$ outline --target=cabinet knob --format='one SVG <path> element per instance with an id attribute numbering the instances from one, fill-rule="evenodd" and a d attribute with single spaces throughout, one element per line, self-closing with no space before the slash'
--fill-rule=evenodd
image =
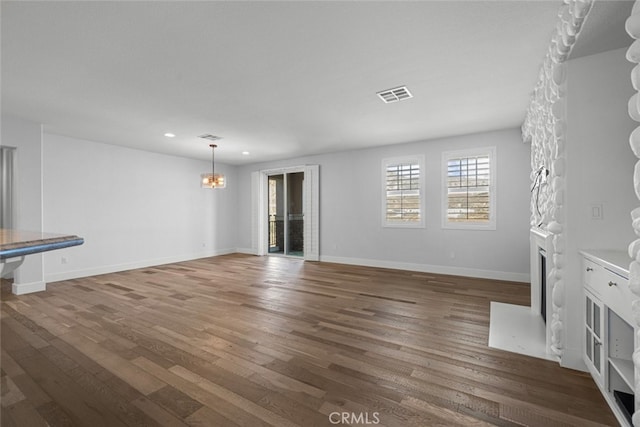
<path id="1" fill-rule="evenodd" d="M 589 267 L 588 268 L 587 266 L 586 271 L 589 272 L 593 271 L 593 268 Z"/>
<path id="2" fill-rule="evenodd" d="M 614 281 L 609 281 L 608 285 L 611 287 L 613 286 L 617 286 L 617 283 L 613 282 Z"/>

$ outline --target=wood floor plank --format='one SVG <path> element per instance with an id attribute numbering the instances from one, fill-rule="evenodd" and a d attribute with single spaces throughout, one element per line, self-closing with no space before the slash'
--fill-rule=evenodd
<path id="1" fill-rule="evenodd" d="M 232 404 L 227 400 L 189 380 L 175 373 L 160 367 L 152 362 L 140 357 L 134 361 L 137 365 L 171 385 L 224 417 L 232 420 L 242 426 L 265 426 L 270 425 L 243 408 Z M 232 392 L 226 391 L 225 395 L 232 395 Z"/>
<path id="2" fill-rule="evenodd" d="M 326 263 L 310 263 L 297 259 L 233 254 L 47 284 L 46 292 L 18 296 L 11 294 L 8 281 L 1 282 L 0 420 L 3 426 L 121 426 L 328 426 L 333 425 L 328 417 L 344 414 L 378 419 L 386 427 L 479 426 L 577 426 L 616 426 L 616 421 L 589 374 L 561 368 L 557 363 L 496 350 L 487 346 L 490 301 L 529 305 L 528 284 Z"/>
<path id="3" fill-rule="evenodd" d="M 161 406 L 145 397 L 141 397 L 132 401 L 132 404 L 142 411 L 150 418 L 159 424 L 165 427 L 185 427 L 190 424 L 169 412 Z M 200 409 L 191 414 L 189 418 L 199 411 L 201 409 L 206 407 L 201 406 Z"/>
<path id="4" fill-rule="evenodd" d="M 4 427 L 14 426 L 19 427 L 23 426 L 36 427 L 45 427 L 49 425 L 41 415 L 36 410 L 32 403 L 27 400 L 22 401 L 17 403 L 3 408 L 2 410 L 1 425 Z"/>
<path id="5" fill-rule="evenodd" d="M 148 395 L 149 399 L 176 415 L 181 419 L 187 418 L 203 406 L 201 403 L 191 398 L 187 395 L 169 385 L 168 385 Z"/>
<path id="6" fill-rule="evenodd" d="M 70 332 L 60 337 L 60 338 L 75 347 L 81 350 L 83 353 L 115 375 L 129 383 L 143 394 L 147 395 L 160 389 L 165 386 L 165 384 L 136 367 L 132 363 L 83 336 Z"/>
<path id="7" fill-rule="evenodd" d="M 5 375 L 0 378 L 0 402 L 1 406 L 5 407 L 13 405 L 21 401 L 25 400 L 25 396 L 19 388 L 10 377 Z"/>
<path id="8" fill-rule="evenodd" d="M 186 419 L 188 425 L 195 427 L 226 426 L 224 427 L 236 427 L 240 425 L 206 406 L 203 406 L 202 408 L 195 412 Z"/>
<path id="9" fill-rule="evenodd" d="M 298 425 L 283 417 L 277 413 L 264 408 L 258 404 L 234 393 L 180 366 L 174 366 L 169 371 L 178 376 L 192 383 L 197 384 L 200 388 L 233 405 L 261 420 L 269 424 L 285 427 L 294 427 Z M 265 396 L 259 401 L 264 401 Z"/>

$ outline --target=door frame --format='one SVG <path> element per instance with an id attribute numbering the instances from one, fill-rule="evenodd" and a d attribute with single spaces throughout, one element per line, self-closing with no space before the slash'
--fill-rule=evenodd
<path id="1" fill-rule="evenodd" d="M 16 193 L 17 161 L 17 148 L 10 146 L 1 146 L 0 163 L 2 163 L 0 170 L 2 177 L 0 180 L 2 187 L 0 190 L 0 199 L 2 199 L 0 203 L 1 208 L 0 217 L 0 228 L 15 228 L 16 223 L 17 191 Z"/>
<path id="2" fill-rule="evenodd" d="M 303 199 L 304 237 L 304 252 L 303 259 L 310 261 L 319 261 L 319 165 L 302 165 L 256 171 L 252 173 L 252 250 L 259 256 L 268 255 L 268 176 L 273 175 L 300 172 L 304 172 Z"/>

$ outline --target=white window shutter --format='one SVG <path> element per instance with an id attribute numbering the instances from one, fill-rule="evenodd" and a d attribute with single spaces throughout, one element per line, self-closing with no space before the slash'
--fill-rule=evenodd
<path id="1" fill-rule="evenodd" d="M 424 156 L 420 155 L 382 159 L 382 227 L 398 227 L 421 228 L 425 227 L 425 202 L 424 189 L 425 185 Z"/>
<path id="2" fill-rule="evenodd" d="M 485 147 L 447 152 L 443 152 L 442 157 L 443 181 L 442 198 L 443 215 L 442 220 L 442 228 L 457 229 L 475 229 L 496 230 L 496 147 Z"/>

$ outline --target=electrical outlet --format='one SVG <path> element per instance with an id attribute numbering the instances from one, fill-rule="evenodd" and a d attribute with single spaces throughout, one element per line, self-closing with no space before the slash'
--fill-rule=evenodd
<path id="1" fill-rule="evenodd" d="M 592 220 L 602 220 L 603 218 L 603 204 L 597 203 L 595 204 L 591 204 L 590 207 L 590 216 Z"/>

